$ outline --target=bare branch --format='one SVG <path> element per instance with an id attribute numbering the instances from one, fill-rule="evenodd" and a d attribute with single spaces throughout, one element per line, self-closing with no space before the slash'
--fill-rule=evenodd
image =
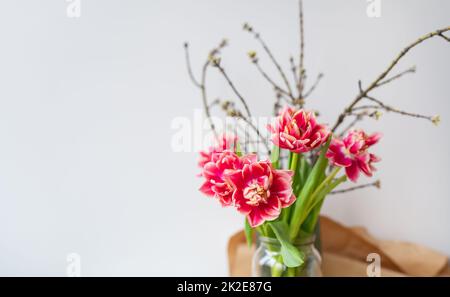
<path id="1" fill-rule="evenodd" d="M 209 104 L 209 107 L 210 109 L 215 106 L 220 105 L 221 100 L 218 98 L 216 99 Z"/>
<path id="2" fill-rule="evenodd" d="M 340 132 L 338 136 L 341 137 L 348 131 L 351 129 L 359 122 L 364 118 L 364 114 L 360 114 L 356 115 L 354 120 L 344 129 Z"/>
<path id="3" fill-rule="evenodd" d="M 438 34 L 440 37 L 449 42 L 450 42 L 450 38 L 441 33 L 442 34 Z"/>
<path id="4" fill-rule="evenodd" d="M 300 42 L 299 63 L 299 98 L 303 98 L 302 93 L 303 93 L 304 85 L 304 71 L 305 73 L 304 66 L 304 24 L 303 9 L 303 5 L 302 0 L 299 0 L 299 26 Z"/>
<path id="5" fill-rule="evenodd" d="M 316 88 L 319 83 L 323 77 L 323 75 L 324 74 L 320 73 L 319 74 L 316 79 L 316 80 L 312 86 L 310 88 L 305 94 L 303 97 L 303 98 L 307 98 L 308 96 L 312 94 L 312 93 Z"/>
<path id="6" fill-rule="evenodd" d="M 220 61 L 216 60 L 218 59 L 213 59 L 214 66 L 218 69 L 225 79 L 229 85 L 230 87 L 239 99 L 243 105 L 246 111 L 248 117 L 250 118 L 252 117 L 251 114 L 250 110 L 246 101 L 237 89 L 227 74 L 224 69 L 220 64 Z"/>
<path id="7" fill-rule="evenodd" d="M 206 88 L 206 81 L 207 71 L 210 64 L 211 57 L 213 57 L 220 52 L 220 50 L 224 48 L 227 44 L 227 40 L 223 39 L 218 46 L 210 51 L 208 59 L 205 62 L 202 68 L 201 79 L 199 83 L 194 76 L 192 71 L 189 52 L 189 45 L 186 41 L 185 45 L 184 43 L 186 61 L 189 75 L 194 85 L 200 88 L 201 92 L 203 107 L 206 116 L 209 122 L 210 127 L 213 132 L 215 139 L 218 140 L 218 134 L 216 130 L 211 116 L 210 109 L 211 106 L 208 103 Z"/>
<path id="8" fill-rule="evenodd" d="M 297 90 L 299 93 L 300 95 L 300 85 L 299 78 L 297 74 L 297 68 L 294 61 L 294 59 L 292 56 L 289 58 L 292 74 L 293 74 L 293 78 L 297 88 Z"/>
<path id="9" fill-rule="evenodd" d="M 205 83 L 206 85 L 206 79 L 207 71 L 209 64 L 209 59 L 205 62 L 202 68 L 201 81 L 200 83 L 196 80 L 193 74 L 190 61 L 189 50 L 189 46 L 187 42 L 184 44 L 186 61 L 189 75 L 193 83 L 196 87 L 200 88 L 201 92 L 203 107 L 206 116 L 210 125 L 211 130 L 213 131 L 214 137 L 217 141 L 218 137 L 218 134 L 215 128 L 215 126 L 211 117 L 210 108 L 207 97 L 206 88 Z"/>
<path id="10" fill-rule="evenodd" d="M 265 148 L 270 155 L 270 149 L 268 145 L 267 144 L 267 139 L 264 138 L 257 126 L 252 123 L 251 117 L 248 118 L 243 115 L 240 110 L 236 109 L 234 106 L 234 102 L 229 101 L 226 101 L 222 102 L 222 109 L 225 111 L 227 115 L 241 120 L 248 124 L 256 133 L 258 138 L 260 139 L 260 142 L 264 144 Z M 246 136 L 247 140 L 250 138 L 247 133 Z"/>
<path id="11" fill-rule="evenodd" d="M 200 88 L 202 87 L 200 83 L 196 80 L 192 70 L 191 65 L 189 51 L 189 45 L 186 41 L 184 44 L 185 54 L 186 64 L 189 76 L 192 82 L 196 87 Z"/>
<path id="12" fill-rule="evenodd" d="M 363 110 L 376 109 L 380 109 L 382 108 L 378 105 L 361 105 L 363 106 L 358 106 L 353 108 L 353 111 Z"/>
<path id="13" fill-rule="evenodd" d="M 367 95 L 364 97 L 369 100 L 378 104 L 380 108 L 381 108 L 388 112 L 392 112 L 406 116 L 412 117 L 425 119 L 430 121 L 434 123 L 434 116 L 428 116 L 414 113 L 403 111 L 387 105 L 385 104 L 381 101 L 377 99 Z"/>
<path id="14" fill-rule="evenodd" d="M 276 95 L 276 99 L 273 107 L 273 115 L 276 116 L 278 115 L 280 108 L 281 110 L 281 106 L 280 102 L 282 97 L 283 99 L 283 97 L 280 93 L 276 92 L 275 97 Z"/>
<path id="15" fill-rule="evenodd" d="M 292 94 L 287 91 L 286 91 L 274 82 L 264 70 L 263 70 L 256 57 L 252 57 L 252 62 L 256 67 L 260 73 L 266 80 L 268 82 L 272 85 L 275 90 L 289 97 L 292 101 L 295 100 L 295 99 Z"/>
<path id="16" fill-rule="evenodd" d="M 252 34 L 259 42 L 269 57 L 272 62 L 275 66 L 280 74 L 286 86 L 287 90 L 291 97 L 293 97 L 292 90 L 289 82 L 282 68 L 275 58 L 265 42 L 261 37 L 259 33 L 255 32 L 253 28 L 249 24 L 245 23 L 243 27 L 244 29 L 245 30 Z"/>
<path id="17" fill-rule="evenodd" d="M 256 133 L 258 138 L 261 140 L 260 143 L 264 143 L 263 144 L 268 154 L 270 154 L 270 149 L 265 138 L 262 135 L 258 128 L 253 124 L 251 120 L 241 116 L 238 118 L 240 119 L 247 123 Z"/>
<path id="18" fill-rule="evenodd" d="M 416 68 L 417 67 L 413 66 L 412 67 L 406 70 L 399 73 L 400 74 L 395 75 L 390 78 L 388 78 L 382 81 L 377 84 L 377 87 L 379 87 L 386 84 L 391 82 L 397 79 L 402 77 L 404 75 L 410 73 L 414 73 L 416 72 Z"/>
<path id="19" fill-rule="evenodd" d="M 212 131 L 216 140 L 219 138 L 213 121 L 211 116 L 210 109 L 208 105 L 207 95 L 206 88 L 206 80 L 207 70 L 209 65 L 209 61 L 206 61 L 202 69 L 201 82 L 201 86 L 202 100 L 205 113 L 206 116 L 208 120 Z"/>
<path id="20" fill-rule="evenodd" d="M 423 42 L 433 37 L 438 36 L 442 37 L 443 33 L 450 30 L 450 26 L 435 31 L 427 34 L 421 37 L 409 45 L 400 52 L 397 56 L 389 65 L 386 70 L 381 73 L 368 87 L 358 94 L 354 100 L 349 104 L 339 116 L 337 120 L 332 129 L 333 132 L 341 125 L 348 111 L 351 111 L 354 106 L 362 99 L 382 81 L 405 55 L 413 48 Z"/>
<path id="21" fill-rule="evenodd" d="M 370 113 L 366 110 L 365 110 L 361 112 L 348 112 L 347 115 L 348 116 L 362 117 L 370 115 L 368 114 Z"/>
<path id="22" fill-rule="evenodd" d="M 376 182 L 361 185 L 348 188 L 345 189 L 332 191 L 330 194 L 340 194 L 349 192 L 366 188 L 371 187 L 375 187 L 379 189 L 381 188 L 381 184 L 379 180 L 375 181 Z"/>

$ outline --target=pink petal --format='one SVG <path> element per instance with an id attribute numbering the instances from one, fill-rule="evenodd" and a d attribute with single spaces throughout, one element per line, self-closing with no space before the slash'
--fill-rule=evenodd
<path id="1" fill-rule="evenodd" d="M 212 191 L 211 186 L 212 186 L 210 182 L 209 181 L 205 181 L 199 189 L 199 191 L 208 196 L 214 196 L 215 193 Z"/>
<path id="2" fill-rule="evenodd" d="M 222 206 L 229 206 L 233 204 L 233 192 L 230 192 L 229 194 L 222 196 L 221 195 L 219 201 L 221 202 Z"/>
<path id="3" fill-rule="evenodd" d="M 381 139 L 382 135 L 381 133 L 375 133 L 371 135 L 367 138 L 366 139 L 366 144 L 367 146 L 371 146 L 377 143 Z"/>
<path id="4" fill-rule="evenodd" d="M 215 163 L 211 162 L 209 162 L 204 166 L 203 175 L 206 179 L 210 179 L 220 175 L 221 172 L 220 171 L 217 167 Z"/>
<path id="5" fill-rule="evenodd" d="M 273 198 L 269 199 L 268 203 L 264 205 L 260 208 L 262 216 L 267 220 L 275 219 L 276 218 L 280 215 L 281 209 L 281 201 L 276 197 L 271 197 Z"/>
<path id="6" fill-rule="evenodd" d="M 256 208 L 257 209 L 253 209 L 247 216 L 249 224 L 252 228 L 254 228 L 264 223 L 265 220 L 264 219 L 259 210 Z"/>
<path id="7" fill-rule="evenodd" d="M 382 159 L 377 156 L 373 154 L 370 154 L 370 162 L 377 162 L 382 161 L 380 160 Z"/>
<path id="8" fill-rule="evenodd" d="M 255 178 L 261 176 L 265 174 L 265 168 L 264 168 L 257 162 L 255 163 L 254 163 L 249 166 L 250 170 L 249 170 L 251 175 Z"/>
<path id="9" fill-rule="evenodd" d="M 357 162 L 353 162 L 351 166 L 345 168 L 346 174 L 351 181 L 356 182 L 358 178 L 359 174 L 359 169 L 356 163 Z"/>
<path id="10" fill-rule="evenodd" d="M 288 207 L 293 204 L 296 200 L 296 196 L 293 194 L 292 194 L 287 201 L 282 201 L 283 204 L 282 205 L 283 208 Z"/>
<path id="11" fill-rule="evenodd" d="M 358 165 L 361 170 L 366 176 L 370 177 L 372 176 L 372 172 L 368 162 L 364 162 L 360 160 L 358 160 Z"/>
<path id="12" fill-rule="evenodd" d="M 248 154 L 250 155 L 246 155 L 241 158 L 244 164 L 249 164 L 257 162 L 257 155 L 255 154 Z"/>
<path id="13" fill-rule="evenodd" d="M 241 170 L 234 170 L 236 171 L 228 172 L 226 173 L 225 178 L 225 179 L 231 183 L 234 188 L 241 189 L 244 187 L 242 172 Z"/>

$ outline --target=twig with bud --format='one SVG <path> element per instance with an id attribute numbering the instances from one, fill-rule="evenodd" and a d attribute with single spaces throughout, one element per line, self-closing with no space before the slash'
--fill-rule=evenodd
<path id="1" fill-rule="evenodd" d="M 299 27 L 300 41 L 299 62 L 299 85 L 298 83 L 299 98 L 303 98 L 302 94 L 303 94 L 304 87 L 305 83 L 304 82 L 305 78 L 304 57 L 304 49 L 305 45 L 304 38 L 304 24 L 303 9 L 303 5 L 302 0 L 299 0 Z"/>
<path id="2" fill-rule="evenodd" d="M 300 84 L 299 77 L 297 73 L 297 66 L 295 64 L 294 58 L 291 56 L 289 59 L 290 64 L 291 68 L 291 73 L 292 71 L 294 81 L 297 88 L 298 92 L 300 92 Z"/>
<path id="3" fill-rule="evenodd" d="M 281 110 L 281 98 L 283 98 L 282 94 L 281 94 L 278 92 L 276 92 L 275 95 L 275 102 L 273 108 L 273 115 L 276 116 L 278 115 L 280 110 Z"/>
<path id="4" fill-rule="evenodd" d="M 352 129 L 352 128 L 356 126 L 357 123 L 363 120 L 364 116 L 365 115 L 357 114 L 354 119 L 351 121 L 349 125 L 340 132 L 338 136 L 341 137 L 343 137 L 345 133 Z"/>
<path id="5" fill-rule="evenodd" d="M 243 121 L 249 126 L 253 129 L 257 136 L 260 141 L 259 142 L 264 144 L 266 150 L 270 155 L 270 149 L 268 145 L 267 146 L 267 141 L 261 133 L 257 126 L 252 122 L 251 117 L 248 118 L 242 114 L 242 112 L 236 108 L 235 107 L 234 102 L 229 101 L 225 101 L 221 103 L 222 109 L 223 109 L 227 116 L 233 117 L 239 119 Z M 248 130 L 244 130 L 246 131 L 246 140 L 249 140 L 250 138 L 249 134 L 247 134 Z"/>
<path id="6" fill-rule="evenodd" d="M 266 53 L 269 57 L 270 59 L 277 69 L 284 82 L 290 97 L 294 97 L 291 87 L 286 75 L 278 62 L 265 42 L 261 37 L 259 33 L 254 31 L 253 27 L 251 26 L 247 23 L 243 24 L 243 29 L 248 32 L 252 34 L 255 38 L 259 42 Z"/>
<path id="7" fill-rule="evenodd" d="M 442 37 L 444 32 L 450 31 L 450 26 L 435 31 L 427 34 L 421 37 L 414 42 L 409 45 L 400 52 L 397 56 L 389 65 L 386 70 L 381 73 L 368 87 L 363 90 L 362 89 L 356 97 L 344 110 L 338 117 L 338 118 L 332 129 L 333 132 L 343 123 L 348 113 L 352 111 L 355 106 L 364 98 L 368 95 L 370 91 L 379 86 L 391 71 L 397 64 L 411 49 L 425 41 L 436 36 Z M 449 41 L 448 37 L 443 39 Z"/>
<path id="8" fill-rule="evenodd" d="M 413 66 L 401 72 L 396 75 L 393 76 L 382 81 L 377 84 L 377 87 L 379 87 L 383 85 L 387 84 L 395 80 L 400 78 L 404 75 L 410 73 L 414 73 L 416 72 L 416 68 L 417 67 Z"/>
<path id="9" fill-rule="evenodd" d="M 373 97 L 366 95 L 365 98 L 378 104 L 379 105 L 378 107 L 388 112 L 391 112 L 406 116 L 412 117 L 425 119 L 430 121 L 434 124 L 437 125 L 439 121 L 435 119 L 439 119 L 439 116 L 429 116 L 403 111 L 387 105 L 385 104 L 381 101 Z"/>
<path id="10" fill-rule="evenodd" d="M 249 51 L 248 55 L 251 61 L 256 67 L 257 69 L 260 73 L 266 80 L 268 82 L 272 85 L 275 90 L 289 97 L 292 101 L 296 99 L 291 95 L 293 94 L 288 91 L 287 91 L 282 88 L 271 79 L 269 75 L 264 71 L 259 63 L 257 55 L 255 51 Z"/>
<path id="11" fill-rule="evenodd" d="M 324 75 L 322 74 L 324 73 L 319 73 L 317 77 L 315 82 L 314 83 L 306 93 L 304 94 L 303 98 L 305 98 L 305 99 L 311 95 L 311 94 L 316 88 L 320 82 Z"/>
<path id="12" fill-rule="evenodd" d="M 372 183 L 369 183 L 352 187 L 340 190 L 336 190 L 329 193 L 332 194 L 340 194 L 349 192 L 366 188 L 370 187 L 374 187 L 378 189 L 382 188 L 381 187 L 381 183 L 380 180 L 378 180 Z"/>
<path id="13" fill-rule="evenodd" d="M 232 90 L 239 99 L 244 107 L 248 117 L 251 118 L 252 116 L 250 110 L 246 101 L 239 91 L 237 89 L 233 83 L 223 67 L 222 68 L 220 58 L 216 57 L 217 56 L 212 56 L 211 59 L 212 65 L 217 68 L 222 75 L 225 79 Z"/>
<path id="14" fill-rule="evenodd" d="M 200 82 L 196 80 L 192 70 L 190 59 L 189 50 L 189 45 L 186 41 L 184 44 L 185 54 L 186 63 L 189 76 L 195 86 L 201 90 L 202 101 L 205 114 L 208 120 L 215 139 L 218 140 L 218 134 L 215 128 L 214 122 L 213 122 L 210 111 L 210 107 L 208 103 L 206 88 L 206 80 L 207 70 L 210 64 L 209 58 L 204 62 L 202 69 Z M 217 52 L 226 45 L 226 42 L 222 41 L 217 48 L 214 49 L 210 52 Z"/>

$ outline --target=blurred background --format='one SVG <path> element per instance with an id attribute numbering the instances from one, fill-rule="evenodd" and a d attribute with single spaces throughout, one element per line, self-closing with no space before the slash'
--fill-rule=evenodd
<path id="1" fill-rule="evenodd" d="M 0 216 L 0 276 L 65 276 L 68 265 L 67 256 L 72 253 L 80 255 L 82 276 L 223 276 L 228 274 L 226 248 L 228 237 L 242 228 L 244 218 L 232 209 L 223 209 L 217 202 L 200 195 L 196 152 L 174 152 L 171 143 L 175 130 L 172 125 L 175 118 L 193 119 L 201 103 L 199 91 L 190 83 L 185 67 L 183 42 L 190 41 L 193 70 L 198 76 L 208 51 L 226 36 L 230 44 L 222 56 L 223 64 L 256 115 L 265 116 L 272 112 L 273 92 L 249 61 L 246 53 L 251 49 L 263 53 L 256 41 L 241 28 L 247 21 L 260 32 L 282 65 L 288 70 L 289 56 L 298 54 L 298 1 L 247 0 L 243 1 L 203 0 L 199 1 L 81 0 L 80 18 L 68 17 L 66 10 L 71 3 L 63 0 L 3 0 L 0 5 Z M 418 46 L 402 60 L 397 72 L 416 64 L 418 71 L 373 92 L 377 98 L 406 110 L 431 115 L 440 114 L 443 122 L 437 128 L 427 121 L 386 114 L 378 121 L 368 119 L 363 126 L 369 131 L 383 131 L 384 137 L 375 150 L 382 159 L 375 178 L 381 179 L 382 190 L 371 189 L 328 197 L 323 213 L 345 224 L 366 226 L 376 237 L 418 242 L 450 255 L 450 140 L 450 105 L 448 88 L 450 73 L 450 45 L 440 38 L 434 38 Z M 321 120 L 331 124 L 344 107 L 358 93 L 357 80 L 370 83 L 405 46 L 427 32 L 450 25 L 450 2 L 445 0 L 381 0 L 380 18 L 370 18 L 366 12 L 369 2 L 362 0 L 305 0 L 305 65 L 311 78 L 322 72 L 326 75 L 306 106 L 321 111 Z M 234 98 L 227 85 L 215 70 L 209 73 L 209 97 Z M 276 76 L 266 57 L 260 60 Z"/>

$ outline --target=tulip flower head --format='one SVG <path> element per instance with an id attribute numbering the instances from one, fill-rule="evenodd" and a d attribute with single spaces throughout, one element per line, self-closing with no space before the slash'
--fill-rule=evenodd
<path id="1" fill-rule="evenodd" d="M 239 212 L 247 216 L 248 221 L 251 227 L 256 227 L 262 224 L 266 221 L 275 220 L 280 214 L 282 209 L 291 205 L 296 199 L 292 189 L 292 180 L 293 172 L 288 170 L 275 170 L 269 161 L 259 161 L 248 164 L 244 164 L 243 169 L 227 173 L 227 178 L 233 186 L 234 190 L 233 196 L 234 204 Z"/>
<path id="2" fill-rule="evenodd" d="M 300 153 L 304 153 L 312 150 L 323 144 L 328 139 L 329 131 L 324 124 L 318 124 L 313 111 L 306 111 L 302 109 L 296 110 L 290 107 L 286 107 L 276 119 L 275 123 L 268 126 L 268 130 L 272 133 L 271 139 L 273 143 L 281 148 L 290 150 L 291 152 Z"/>
<path id="3" fill-rule="evenodd" d="M 371 135 L 367 135 L 363 130 L 352 130 L 342 139 L 336 138 L 331 141 L 329 148 L 326 154 L 326 156 L 334 166 L 344 167 L 348 178 L 352 181 L 356 182 L 361 172 L 370 178 L 376 169 L 372 164 L 381 160 L 374 154 L 368 152 L 369 148 L 378 142 L 381 137 L 381 133 L 375 133 Z"/>

